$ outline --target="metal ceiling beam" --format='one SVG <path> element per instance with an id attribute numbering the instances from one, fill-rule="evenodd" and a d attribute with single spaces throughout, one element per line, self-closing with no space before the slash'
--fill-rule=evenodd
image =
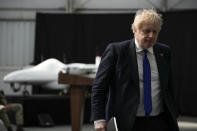
<path id="1" fill-rule="evenodd" d="M 74 9 L 73 8 L 73 0 L 66 0 L 66 13 L 73 13 Z"/>
<path id="2" fill-rule="evenodd" d="M 168 10 L 168 0 L 162 0 L 162 11 L 164 12 Z"/>

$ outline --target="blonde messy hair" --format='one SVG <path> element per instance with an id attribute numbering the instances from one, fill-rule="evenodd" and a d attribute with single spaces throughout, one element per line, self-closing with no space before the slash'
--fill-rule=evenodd
<path id="1" fill-rule="evenodd" d="M 162 22 L 163 21 L 162 18 L 161 14 L 157 13 L 155 9 L 141 9 L 143 10 L 138 10 L 136 13 L 133 24 L 132 23 L 132 28 L 134 31 L 134 28 L 141 29 L 144 24 L 150 23 L 154 25 L 155 25 L 159 32 L 161 30 Z"/>

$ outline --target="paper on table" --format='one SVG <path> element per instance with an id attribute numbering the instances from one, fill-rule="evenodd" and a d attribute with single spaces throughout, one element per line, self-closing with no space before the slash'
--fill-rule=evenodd
<path id="1" fill-rule="evenodd" d="M 107 131 L 118 131 L 116 120 L 115 116 L 114 118 L 113 116 L 108 123 L 107 126 Z"/>

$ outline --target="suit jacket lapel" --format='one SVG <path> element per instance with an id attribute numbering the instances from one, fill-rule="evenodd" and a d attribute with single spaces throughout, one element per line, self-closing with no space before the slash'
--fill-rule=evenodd
<path id="1" fill-rule="evenodd" d="M 138 71 L 137 58 L 136 54 L 135 43 L 134 39 L 132 39 L 129 46 L 129 54 L 128 52 L 129 56 L 129 61 L 128 59 L 129 63 L 129 68 L 132 68 L 130 69 L 131 73 L 131 79 L 132 77 L 139 88 L 139 75 Z"/>
<path id="2" fill-rule="evenodd" d="M 167 80 L 168 76 L 168 65 L 166 65 L 166 61 L 164 57 L 165 57 L 165 52 L 161 49 L 159 45 L 155 44 L 155 46 L 153 48 L 155 54 L 157 66 L 158 68 L 159 75 L 161 88 L 164 88 L 168 82 L 168 78 Z"/>

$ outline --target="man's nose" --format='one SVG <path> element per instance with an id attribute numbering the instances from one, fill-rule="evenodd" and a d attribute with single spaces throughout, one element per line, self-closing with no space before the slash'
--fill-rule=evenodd
<path id="1" fill-rule="evenodd" d="M 153 32 L 149 32 L 148 36 L 152 38 L 153 36 L 154 38 L 154 33 Z"/>

